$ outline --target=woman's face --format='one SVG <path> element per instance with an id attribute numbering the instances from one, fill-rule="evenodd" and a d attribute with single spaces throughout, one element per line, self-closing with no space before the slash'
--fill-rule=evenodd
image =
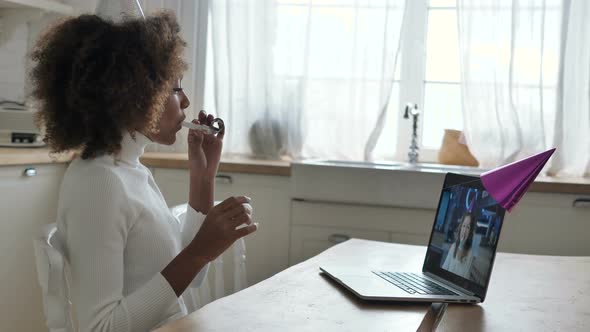
<path id="1" fill-rule="evenodd" d="M 190 101 L 184 92 L 181 85 L 181 80 L 178 80 L 173 87 L 165 105 L 165 109 L 161 117 L 158 125 L 159 129 L 159 133 L 151 133 L 147 136 L 154 142 L 166 145 L 170 145 L 174 143 L 176 139 L 176 133 L 182 128 L 181 125 L 182 121 L 186 118 L 184 111 L 190 105 Z"/>
<path id="2" fill-rule="evenodd" d="M 471 218 L 470 216 L 466 216 L 461 226 L 460 233 L 460 239 L 462 242 L 467 240 L 467 239 L 469 236 L 471 228 Z"/>

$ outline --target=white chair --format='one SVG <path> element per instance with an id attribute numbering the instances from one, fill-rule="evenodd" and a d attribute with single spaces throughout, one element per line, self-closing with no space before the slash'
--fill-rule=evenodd
<path id="1" fill-rule="evenodd" d="M 247 287 L 246 274 L 246 249 L 244 239 L 242 238 L 233 244 L 225 254 L 220 256 L 212 262 L 208 274 L 212 274 L 212 278 L 206 277 L 199 288 L 190 288 L 184 293 L 183 297 L 188 310 L 192 312 L 215 300 Z M 170 209 L 176 220 L 182 223 L 187 209 L 187 203 L 175 206 Z M 231 278 L 226 278 L 225 272 L 232 272 L 233 282 L 233 288 L 229 288 L 225 287 L 225 280 Z M 224 256 L 231 259 L 231 262 L 224 262 Z"/>
<path id="2" fill-rule="evenodd" d="M 56 224 L 52 223 L 43 227 L 40 235 L 34 239 L 34 247 L 38 280 L 42 290 L 43 304 L 47 327 L 52 332 L 71 332 L 76 331 L 73 316 L 73 308 L 69 292 L 68 267 L 64 246 L 56 234 Z M 224 278 L 225 267 L 222 255 L 212 262 L 213 278 L 213 292 L 211 291 L 210 278 L 206 277 L 202 285 L 198 288 L 190 288 L 182 295 L 190 313 L 215 300 L 229 294 L 225 287 Z M 246 252 L 244 239 L 240 239 L 233 244 L 231 248 L 233 279 L 233 291 L 236 292 L 246 287 Z M 179 223 L 183 222 L 188 204 L 180 204 L 169 209 Z"/>
<path id="3" fill-rule="evenodd" d="M 43 304 L 47 327 L 49 328 L 50 332 L 70 332 L 74 330 L 72 315 L 72 306 L 69 294 L 69 284 L 66 276 L 67 262 L 64 253 L 64 246 L 55 235 L 56 233 L 56 224 L 52 223 L 45 226 L 39 236 L 35 238 L 33 243 L 35 255 L 38 280 L 42 290 Z"/>

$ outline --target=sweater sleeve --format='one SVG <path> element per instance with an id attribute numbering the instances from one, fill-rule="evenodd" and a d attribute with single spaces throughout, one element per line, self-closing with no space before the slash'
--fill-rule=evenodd
<path id="1" fill-rule="evenodd" d="M 182 223 L 182 231 L 181 229 L 182 237 L 182 246 L 185 247 L 190 244 L 193 239 L 201 227 L 204 221 L 206 216 L 203 214 L 198 212 L 187 203 L 187 210 L 184 216 L 184 220 Z M 189 286 L 189 287 L 194 288 L 201 286 L 207 275 L 210 263 L 208 263 L 197 275 L 193 280 Z"/>
<path id="2" fill-rule="evenodd" d="M 84 188 L 71 192 L 67 209 L 63 216 L 67 234 L 67 246 L 72 278 L 72 292 L 81 331 L 147 331 L 152 329 L 163 320 L 168 309 L 178 301 L 172 288 L 160 273 L 156 273 L 143 285 L 127 296 L 123 296 L 124 278 L 124 252 L 129 228 L 134 216 L 130 208 L 121 184 L 115 175 L 107 174 L 84 182 Z"/>

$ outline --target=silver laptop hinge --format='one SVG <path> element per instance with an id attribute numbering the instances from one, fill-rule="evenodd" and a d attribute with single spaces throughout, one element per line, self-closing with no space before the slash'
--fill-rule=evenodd
<path id="1" fill-rule="evenodd" d="M 468 290 L 465 289 L 446 280 L 432 273 L 428 272 L 423 272 L 424 274 L 435 281 L 436 281 L 451 289 L 463 294 L 466 295 L 470 296 L 477 297 L 476 294 L 473 293 Z"/>

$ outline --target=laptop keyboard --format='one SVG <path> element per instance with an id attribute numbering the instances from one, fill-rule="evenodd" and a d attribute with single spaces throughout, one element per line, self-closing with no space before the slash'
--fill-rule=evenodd
<path id="1" fill-rule="evenodd" d="M 459 295 L 419 275 L 412 273 L 390 272 L 386 272 L 372 271 L 373 273 L 410 294 L 429 295 Z"/>

